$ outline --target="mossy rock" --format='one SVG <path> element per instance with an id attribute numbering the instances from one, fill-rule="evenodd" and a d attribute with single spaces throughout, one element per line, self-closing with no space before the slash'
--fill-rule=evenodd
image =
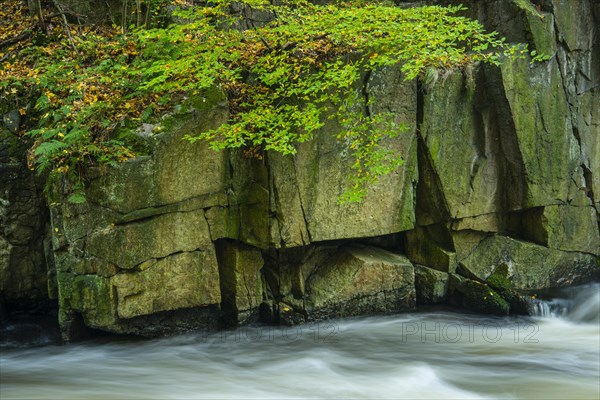
<path id="1" fill-rule="evenodd" d="M 227 322 L 234 325 L 247 323 L 259 314 L 259 308 L 263 299 L 263 285 L 261 271 L 264 265 L 263 257 L 259 249 L 236 242 L 223 240 L 218 242 L 216 246 L 219 268 L 221 291 L 221 305 Z"/>
<path id="2" fill-rule="evenodd" d="M 92 275 L 76 275 L 69 273 L 59 272 L 57 276 L 60 309 L 59 318 L 59 323 L 63 330 L 71 323 L 76 313 L 82 316 L 87 327 L 109 330 L 113 329 L 117 321 L 116 300 L 108 278 Z"/>
<path id="3" fill-rule="evenodd" d="M 415 283 L 417 304 L 439 304 L 445 302 L 448 290 L 449 282 L 449 274 L 420 265 L 415 265 Z"/>
<path id="4" fill-rule="evenodd" d="M 456 271 L 457 262 L 456 259 L 456 253 L 448 249 L 452 246 L 452 239 L 448 238 L 445 244 L 441 241 L 426 228 L 418 227 L 413 230 L 406 232 L 406 238 L 407 256 L 414 264 L 421 264 L 439 271 L 452 273 Z"/>
<path id="5" fill-rule="evenodd" d="M 345 191 L 351 189 L 354 159 L 349 143 L 337 138 L 343 128 L 341 120 L 323 118 L 324 126 L 315 133 L 313 140 L 299 144 L 295 155 L 268 154 L 268 163 L 272 173 L 270 184 L 271 202 L 276 228 L 271 231 L 271 241 L 275 247 L 303 246 L 315 242 L 386 235 L 412 229 L 415 223 L 414 197 L 418 173 L 417 169 L 416 104 L 416 81 L 404 81 L 399 65 L 381 69 L 364 78 L 373 113 L 386 112 L 394 113 L 395 124 L 408 123 L 409 131 L 386 140 L 384 145 L 403 158 L 404 164 L 388 175 L 380 177 L 377 183 L 369 185 L 361 202 L 343 203 L 338 201 Z M 357 87 L 357 94 L 363 89 Z"/>
<path id="6" fill-rule="evenodd" d="M 510 305 L 500 294 L 489 286 L 483 283 L 465 278 L 452 274 L 451 277 L 451 293 L 454 303 L 469 310 L 481 313 L 495 315 L 508 315 L 510 311 Z"/>
<path id="7" fill-rule="evenodd" d="M 591 206 L 554 205 L 535 209 L 525 213 L 523 220 L 525 233 L 535 242 L 555 249 L 567 251 L 575 251 L 600 255 L 600 237 L 595 208 Z M 589 202 L 589 198 L 583 199 Z"/>
<path id="8" fill-rule="evenodd" d="M 510 305 L 510 314 L 529 315 L 530 313 L 530 304 L 522 295 L 515 290 L 511 281 L 509 278 L 509 268 L 507 264 L 503 263 L 498 266 L 492 274 L 486 280 L 486 284 L 499 293 Z"/>
<path id="9" fill-rule="evenodd" d="M 477 65 L 467 78 L 457 70 L 437 80 L 424 96 L 423 122 L 420 129 L 424 154 L 422 155 L 429 165 L 423 169 L 425 179 L 431 187 L 443 194 L 440 199 L 452 218 L 462 218 L 491 213 L 498 211 L 496 197 L 489 194 L 496 192 L 498 186 L 501 182 L 496 170 L 498 152 L 492 147 L 497 145 L 493 137 L 486 137 L 494 130 L 482 128 L 482 118 L 477 109 L 483 86 L 480 69 Z"/>
<path id="10" fill-rule="evenodd" d="M 558 61 L 554 59 L 542 64 L 531 65 L 527 59 L 519 56 L 513 56 L 504 60 L 500 66 L 504 94 L 510 109 L 510 118 L 514 124 L 514 134 L 518 147 L 515 151 L 515 155 L 520 156 L 523 169 L 521 181 L 514 184 L 515 188 L 522 186 L 526 195 L 521 204 L 515 204 L 510 206 L 524 208 L 571 202 L 576 197 L 578 190 L 576 183 L 583 180 L 582 172 L 580 168 L 580 147 L 576 138 L 573 134 L 572 121 Z"/>
<path id="11" fill-rule="evenodd" d="M 305 301 L 307 314 L 309 319 L 319 319 L 390 312 L 404 311 L 414 309 L 416 298 L 414 282 L 414 267 L 406 257 L 378 248 L 365 246 L 353 245 L 341 247 L 331 258 L 324 261 L 307 280 Z"/>
<path id="12" fill-rule="evenodd" d="M 576 252 L 569 252 L 552 249 L 532 243 L 499 235 L 495 235 L 482 240 L 465 259 L 461 260 L 458 270 L 461 275 L 479 281 L 486 281 L 494 272 L 499 265 L 506 264 L 508 268 L 508 277 L 514 289 L 520 290 L 541 289 L 557 287 L 562 287 L 591 282 L 600 278 L 600 267 L 597 261 L 597 257 L 591 254 Z"/>

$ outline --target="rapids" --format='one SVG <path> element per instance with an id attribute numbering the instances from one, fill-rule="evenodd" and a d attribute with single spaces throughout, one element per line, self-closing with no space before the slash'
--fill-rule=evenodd
<path id="1" fill-rule="evenodd" d="M 558 297 L 544 302 L 535 299 L 539 317 L 493 317 L 445 311 L 437 311 L 329 321 L 286 328 L 257 326 L 208 334 L 204 332 L 155 340 L 105 339 L 58 346 L 40 334 L 25 344 L 7 338 L 18 326 L 4 326 L 0 360 L 0 399 L 173 399 L 206 398 L 214 399 L 297 398 L 495 399 L 600 399 L 600 284 L 559 291 Z"/>

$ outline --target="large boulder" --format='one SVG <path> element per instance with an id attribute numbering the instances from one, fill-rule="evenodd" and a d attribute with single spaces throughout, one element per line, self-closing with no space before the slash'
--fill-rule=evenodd
<path id="1" fill-rule="evenodd" d="M 432 77 L 431 86 L 424 97 L 423 123 L 420 130 L 426 154 L 423 161 L 430 165 L 423 172 L 433 176 L 425 178 L 437 187 L 429 188 L 442 193 L 435 207 L 446 209 L 450 218 L 461 218 L 486 214 L 498 211 L 498 198 L 502 196 L 504 180 L 499 171 L 504 163 L 502 152 L 499 148 L 498 131 L 487 124 L 493 124 L 486 110 L 480 110 L 482 91 L 479 87 L 481 75 L 478 67 L 468 75 L 464 75 L 459 72 L 452 72 L 438 78 Z"/>
<path id="2" fill-rule="evenodd" d="M 394 312 L 410 310 L 415 307 L 414 267 L 406 257 L 379 248 L 363 246 L 343 246 L 333 256 L 318 266 L 307 280 L 305 302 L 309 319 L 317 319 L 388 312 Z"/>
<path id="3" fill-rule="evenodd" d="M 450 279 L 450 274 L 420 265 L 415 265 L 415 283 L 417 304 L 439 304 L 446 303 Z"/>
<path id="4" fill-rule="evenodd" d="M 458 275 L 452 274 L 450 280 L 449 291 L 450 301 L 454 304 L 476 312 L 487 314 L 500 315 L 508 315 L 510 311 L 510 304 L 497 292 L 486 284 L 475 280 L 467 279 Z"/>
<path id="5" fill-rule="evenodd" d="M 193 143 L 183 139 L 186 135 L 195 136 L 204 131 L 214 129 L 227 120 L 229 114 L 225 97 L 221 91 L 213 88 L 186 100 L 177 113 L 166 118 L 154 129 L 155 133 L 147 140 L 153 155 L 141 157 L 121 163 L 107 171 L 92 178 L 86 190 L 87 196 L 93 203 L 120 214 L 125 218 L 130 214 L 130 219 L 138 219 L 161 213 L 165 206 L 172 208 L 179 204 L 185 206 L 192 202 L 192 206 L 205 208 L 217 205 L 227 204 L 225 193 L 230 180 L 228 152 L 216 152 L 210 149 L 208 143 L 201 141 Z"/>
<path id="6" fill-rule="evenodd" d="M 561 287 L 597 280 L 600 276 L 599 258 L 591 254 L 561 251 L 499 235 L 495 235 L 481 241 L 468 257 L 462 260 L 459 265 L 459 272 L 464 276 L 481 281 L 488 279 L 500 265 L 505 264 L 507 268 L 507 278 L 515 289 L 535 289 Z"/>
<path id="7" fill-rule="evenodd" d="M 536 242 L 558 250 L 582 252 L 600 255 L 600 233 L 596 216 L 596 209 L 590 206 L 578 207 L 563 205 L 555 205 L 532 210 L 525 215 L 523 220 L 525 231 L 528 237 Z"/>
<path id="8" fill-rule="evenodd" d="M 431 268 L 448 273 L 452 273 L 456 271 L 457 261 L 452 239 L 443 227 L 429 226 L 425 227 L 417 227 L 416 229 L 406 232 L 406 255 L 413 263 L 426 265 Z"/>
<path id="9" fill-rule="evenodd" d="M 515 156 L 519 155 L 523 167 L 524 193 L 522 208 L 568 203 L 579 199 L 579 186 L 583 180 L 583 172 L 580 166 L 580 146 L 573 132 L 572 122 L 558 62 L 554 59 L 531 67 L 528 59 L 520 57 L 510 57 L 501 64 L 502 81 L 513 124 L 518 146 Z M 585 202 L 573 205 L 588 205 Z"/>
<path id="10" fill-rule="evenodd" d="M 577 115 L 577 126 L 579 134 L 582 154 L 584 173 L 584 181 L 581 188 L 590 199 L 594 201 L 597 209 L 600 210 L 600 157 L 597 155 L 600 154 L 600 106 L 600 86 L 587 92 L 578 97 L 579 105 Z M 598 84 L 600 85 L 600 72 L 598 72 Z M 598 56 L 597 64 L 600 64 L 600 56 Z"/>
<path id="11" fill-rule="evenodd" d="M 117 317 L 124 319 L 166 311 L 219 304 L 221 299 L 218 267 L 214 252 L 209 248 L 203 251 L 182 252 L 164 258 L 148 260 L 141 265 L 139 271 L 133 272 L 128 271 L 117 274 L 110 278 L 110 283 L 116 290 Z"/>
<path id="12" fill-rule="evenodd" d="M 173 331 L 205 328 L 217 318 L 221 302 L 220 275 L 213 239 L 239 231 L 231 227 L 229 212 L 220 212 L 228 205 L 227 188 L 230 178 L 227 154 L 211 151 L 206 143 L 187 143 L 182 137 L 216 127 L 228 117 L 223 95 L 219 90 L 209 90 L 204 97 L 190 98 L 178 113 L 161 121 L 164 132 L 152 138 L 153 154 L 111 167 L 105 174 L 94 176 L 86 191 L 87 203 L 78 205 L 65 201 L 55 206 L 52 213 L 53 246 L 56 264 L 61 327 L 66 340 L 77 334 L 79 319 L 88 327 L 115 332 L 148 335 L 168 333 Z M 159 316 L 165 313 L 171 313 L 172 325 Z"/>

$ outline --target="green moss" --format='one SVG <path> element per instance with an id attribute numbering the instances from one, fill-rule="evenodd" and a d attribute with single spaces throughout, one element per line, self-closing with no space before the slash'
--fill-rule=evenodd
<path id="1" fill-rule="evenodd" d="M 530 0 L 514 0 L 514 3 L 520 8 L 528 13 L 534 14 L 539 16 L 540 18 L 541 16 L 537 11 Z"/>
<path id="2" fill-rule="evenodd" d="M 63 316 L 62 321 L 63 324 L 67 322 L 68 315 L 75 311 L 82 315 L 87 326 L 103 328 L 113 325 L 116 320 L 116 313 L 114 301 L 110 284 L 108 279 L 94 275 L 75 275 L 68 273 L 61 273 L 59 272 L 57 276 L 58 287 L 61 312 Z"/>
<path id="3" fill-rule="evenodd" d="M 504 263 L 497 267 L 492 274 L 486 279 L 486 283 L 494 289 L 501 292 L 507 290 L 514 288 L 512 284 L 508 278 L 508 266 Z"/>
<path id="4" fill-rule="evenodd" d="M 463 306 L 471 310 L 488 314 L 499 315 L 509 315 L 510 306 L 508 302 L 497 292 L 486 285 L 476 281 L 470 280 L 465 280 L 461 285 L 459 290 L 463 295 Z"/>
<path id="5" fill-rule="evenodd" d="M 539 55 L 540 54 L 551 56 L 556 53 L 557 49 L 556 44 L 556 40 L 554 28 L 554 20 L 551 15 L 543 16 L 539 16 L 536 10 L 536 15 L 527 14 L 527 21 L 529 22 L 529 26 L 533 39 L 533 46 Z"/>
<path id="6" fill-rule="evenodd" d="M 449 276 L 447 273 L 439 271 L 419 265 L 415 265 L 415 286 L 418 304 L 432 304 L 443 303 L 446 298 L 449 286 Z"/>
<path id="7" fill-rule="evenodd" d="M 454 273 L 457 266 L 455 253 L 446 249 L 435 240 L 430 233 L 423 228 L 419 227 L 406 233 L 407 247 L 407 255 L 413 263 L 421 264 L 440 271 Z"/>

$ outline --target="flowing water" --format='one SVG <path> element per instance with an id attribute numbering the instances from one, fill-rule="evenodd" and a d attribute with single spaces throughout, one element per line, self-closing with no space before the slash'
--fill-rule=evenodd
<path id="1" fill-rule="evenodd" d="M 155 340 L 101 340 L 63 346 L 50 344 L 27 347 L 4 341 L 0 358 L 0 398 L 4 400 L 16 398 L 72 399 L 301 398 L 396 398 L 418 399 L 468 398 L 591 399 L 600 399 L 600 285 L 595 284 L 562 292 L 562 297 L 538 304 L 539 317 L 514 317 L 498 318 L 441 311 L 332 321 L 287 328 L 254 327 L 209 334 L 201 333 Z"/>

